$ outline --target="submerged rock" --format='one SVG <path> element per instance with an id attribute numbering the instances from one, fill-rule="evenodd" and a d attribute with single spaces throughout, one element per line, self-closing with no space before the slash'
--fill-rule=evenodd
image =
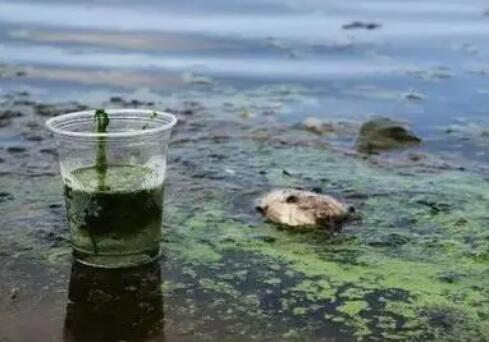
<path id="1" fill-rule="evenodd" d="M 356 134 L 360 125 L 356 122 L 343 120 L 335 121 L 326 121 L 316 117 L 311 116 L 303 120 L 299 127 L 315 134 L 320 135 L 345 136 L 351 136 Z"/>
<path id="2" fill-rule="evenodd" d="M 342 223 L 346 221 L 352 210 L 344 204 L 330 196 L 324 195 L 302 190 L 288 189 L 279 189 L 270 192 L 260 199 L 257 209 L 262 212 L 265 217 L 272 222 L 295 228 L 300 228 L 310 230 L 318 228 L 326 228 L 332 230 L 339 230 Z"/>
<path id="3" fill-rule="evenodd" d="M 0 111 L 0 127 L 4 127 L 9 125 L 11 123 L 11 119 L 22 116 L 22 113 L 18 111 L 10 110 L 6 110 L 4 111 Z"/>
<path id="4" fill-rule="evenodd" d="M 127 100 L 120 96 L 111 96 L 108 103 L 118 106 L 122 108 L 127 107 L 151 106 L 154 106 L 154 101 L 145 101 L 137 99 L 133 99 Z"/>
<path id="5" fill-rule="evenodd" d="M 34 106 L 35 113 L 41 116 L 50 117 L 62 114 L 86 110 L 90 107 L 74 102 L 70 102 L 66 103 L 52 104 L 47 104 L 39 103 Z"/>
<path id="6" fill-rule="evenodd" d="M 414 145 L 421 143 L 421 139 L 412 133 L 406 125 L 400 122 L 386 118 L 375 118 L 363 124 L 358 135 L 356 145 L 358 151 L 364 153 L 375 153 L 386 150 L 401 148 Z"/>
<path id="7" fill-rule="evenodd" d="M 0 203 L 6 201 L 10 201 L 14 199 L 14 196 L 11 194 L 7 192 L 2 191 L 1 193 L 0 191 Z"/>
<path id="8" fill-rule="evenodd" d="M 455 283 L 459 281 L 463 278 L 464 274 L 454 271 L 446 271 L 444 272 L 443 272 L 438 275 L 438 279 L 444 282 L 451 283 Z"/>
<path id="9" fill-rule="evenodd" d="M 402 94 L 402 97 L 407 100 L 414 101 L 418 101 L 423 100 L 427 98 L 427 96 L 413 89 L 411 89 L 406 92 Z"/>
<path id="10" fill-rule="evenodd" d="M 393 247 L 393 248 L 405 245 L 411 241 L 411 238 L 407 235 L 396 233 L 388 233 L 372 239 L 367 242 L 369 246 L 382 247 Z"/>
<path id="11" fill-rule="evenodd" d="M 9 119 L 22 116 L 23 114 L 22 112 L 15 110 L 3 110 L 5 111 L 0 111 L 0 120 Z"/>
<path id="12" fill-rule="evenodd" d="M 12 147 L 8 147 L 7 150 L 10 153 L 20 153 L 25 152 L 28 150 L 25 147 L 21 146 L 10 146 Z"/>

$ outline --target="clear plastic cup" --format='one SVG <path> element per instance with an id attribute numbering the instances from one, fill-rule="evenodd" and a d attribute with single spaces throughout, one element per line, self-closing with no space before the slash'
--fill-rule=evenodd
<path id="1" fill-rule="evenodd" d="M 108 115 L 109 122 L 105 133 L 97 133 L 97 124 L 94 117 L 96 111 L 86 111 L 67 114 L 48 119 L 46 125 L 54 134 L 59 157 L 69 227 L 74 256 L 77 261 L 90 266 L 109 268 L 131 267 L 151 262 L 159 256 L 166 158 L 171 130 L 178 120 L 172 114 L 150 110 L 132 109 L 105 110 Z"/>

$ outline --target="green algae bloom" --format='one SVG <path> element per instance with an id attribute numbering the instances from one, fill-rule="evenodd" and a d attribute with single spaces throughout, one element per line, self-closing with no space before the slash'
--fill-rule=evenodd
<path id="1" fill-rule="evenodd" d="M 256 269 L 262 287 L 274 293 L 280 289 L 280 312 L 288 317 L 301 317 L 312 332 L 317 324 L 332 324 L 346 327 L 357 341 L 369 341 L 379 337 L 384 340 L 409 341 L 427 340 L 434 341 L 483 341 L 489 336 L 484 318 L 489 312 L 485 303 L 489 300 L 484 278 L 489 272 L 489 266 L 479 253 L 474 255 L 474 246 L 482 251 L 485 239 L 484 230 L 489 203 L 489 187 L 479 175 L 450 170 L 419 176 L 416 170 L 400 172 L 376 167 L 366 162 L 348 158 L 312 148 L 293 148 L 285 149 L 263 148 L 254 149 L 248 146 L 254 159 L 250 163 L 269 170 L 265 177 L 269 187 L 302 186 L 311 180 L 323 179 L 322 187 L 340 186 L 345 193 L 366 194 L 353 202 L 362 214 L 362 221 L 354 223 L 339 236 L 329 237 L 318 234 L 294 234 L 265 223 L 247 224 L 245 218 L 228 214 L 236 210 L 225 191 L 208 188 L 202 196 L 206 201 L 198 204 L 199 215 L 188 216 L 182 203 L 172 209 L 169 219 L 171 227 L 176 227 L 182 238 L 167 244 L 167 250 L 173 258 L 189 263 L 196 270 L 211 264 L 217 272 L 228 274 L 233 278 L 234 271 L 226 269 L 226 259 L 245 253 L 248 263 L 241 265 L 250 271 L 250 259 L 259 258 L 266 267 Z M 281 166 L 286 164 L 292 154 L 301 168 L 294 178 L 283 175 Z M 246 294 L 237 281 L 229 280 L 225 292 Z M 457 264 L 457 276 L 452 277 L 445 272 Z M 319 313 L 325 318 L 322 323 L 316 321 Z M 465 242 L 469 235 L 477 244 Z M 235 145 L 234 150 L 237 154 L 243 147 Z M 347 173 L 337 172 L 338 168 L 351 171 Z M 470 325 L 463 323 L 468 316 L 471 320 Z M 455 323 L 447 327 L 445 320 Z"/>
<path id="2" fill-rule="evenodd" d="M 489 340 L 489 288 L 486 281 L 489 273 L 489 235 L 487 231 L 489 204 L 489 185 L 485 175 L 477 172 L 425 167 L 398 167 L 352 157 L 313 145 L 286 146 L 270 144 L 272 133 L 262 129 L 251 138 L 239 138 L 241 126 L 233 139 L 211 139 L 197 136 L 185 137 L 175 144 L 173 151 L 176 155 L 165 191 L 170 192 L 165 205 L 164 235 L 161 244 L 164 255 L 165 280 L 161 287 L 165 295 L 165 310 L 171 317 L 172 328 L 183 334 L 196 334 L 204 340 L 216 340 L 224 330 L 245 340 L 272 341 L 389 341 L 484 342 Z M 358 210 L 362 219 L 348 223 L 339 234 L 295 233 L 267 223 L 254 210 L 252 202 L 267 190 L 284 187 L 321 188 L 326 193 L 335 193 Z M 56 201 L 56 188 L 46 175 L 42 183 L 30 180 L 26 183 L 34 195 L 17 190 L 10 181 L 0 184 L 6 192 L 16 193 L 16 198 L 1 208 L 3 216 L 16 209 L 28 207 L 32 199 Z M 66 244 L 48 251 L 38 252 L 47 260 L 65 260 L 63 250 L 69 250 Z M 89 183 L 92 192 L 98 193 L 96 169 L 83 180 Z M 23 246 L 35 245 L 31 235 L 14 238 Z M 113 188 L 111 168 L 107 167 L 106 186 Z M 232 175 L 223 170 L 223 163 L 236 172 Z M 94 250 L 85 230 L 85 245 Z M 301 139 L 301 132 L 289 133 Z"/>
<path id="3" fill-rule="evenodd" d="M 108 165 L 107 162 L 105 142 L 105 137 L 99 137 L 98 139 L 96 157 L 96 167 L 98 179 L 98 188 L 102 191 L 105 187 L 105 177 Z M 94 114 L 95 128 L 95 133 L 106 133 L 110 120 L 108 114 L 102 109 L 97 109 Z"/>

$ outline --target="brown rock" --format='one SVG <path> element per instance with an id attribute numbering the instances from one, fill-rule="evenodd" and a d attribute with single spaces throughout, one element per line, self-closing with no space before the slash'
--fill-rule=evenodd
<path id="1" fill-rule="evenodd" d="M 356 145 L 358 151 L 362 153 L 375 153 L 386 150 L 403 148 L 421 143 L 421 139 L 414 135 L 405 124 L 388 118 L 375 118 L 363 124 L 358 135 Z"/>

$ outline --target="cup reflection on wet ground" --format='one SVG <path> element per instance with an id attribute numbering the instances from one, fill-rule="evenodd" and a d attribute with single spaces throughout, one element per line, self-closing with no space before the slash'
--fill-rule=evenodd
<path id="1" fill-rule="evenodd" d="M 163 330 L 163 297 L 161 289 L 161 271 L 159 263 L 155 262 L 135 268 L 125 269 L 104 269 L 89 267 L 76 262 L 72 266 L 64 330 L 64 341 L 69 342 L 104 342 L 129 341 L 133 342 L 146 341 L 165 341 Z"/>

